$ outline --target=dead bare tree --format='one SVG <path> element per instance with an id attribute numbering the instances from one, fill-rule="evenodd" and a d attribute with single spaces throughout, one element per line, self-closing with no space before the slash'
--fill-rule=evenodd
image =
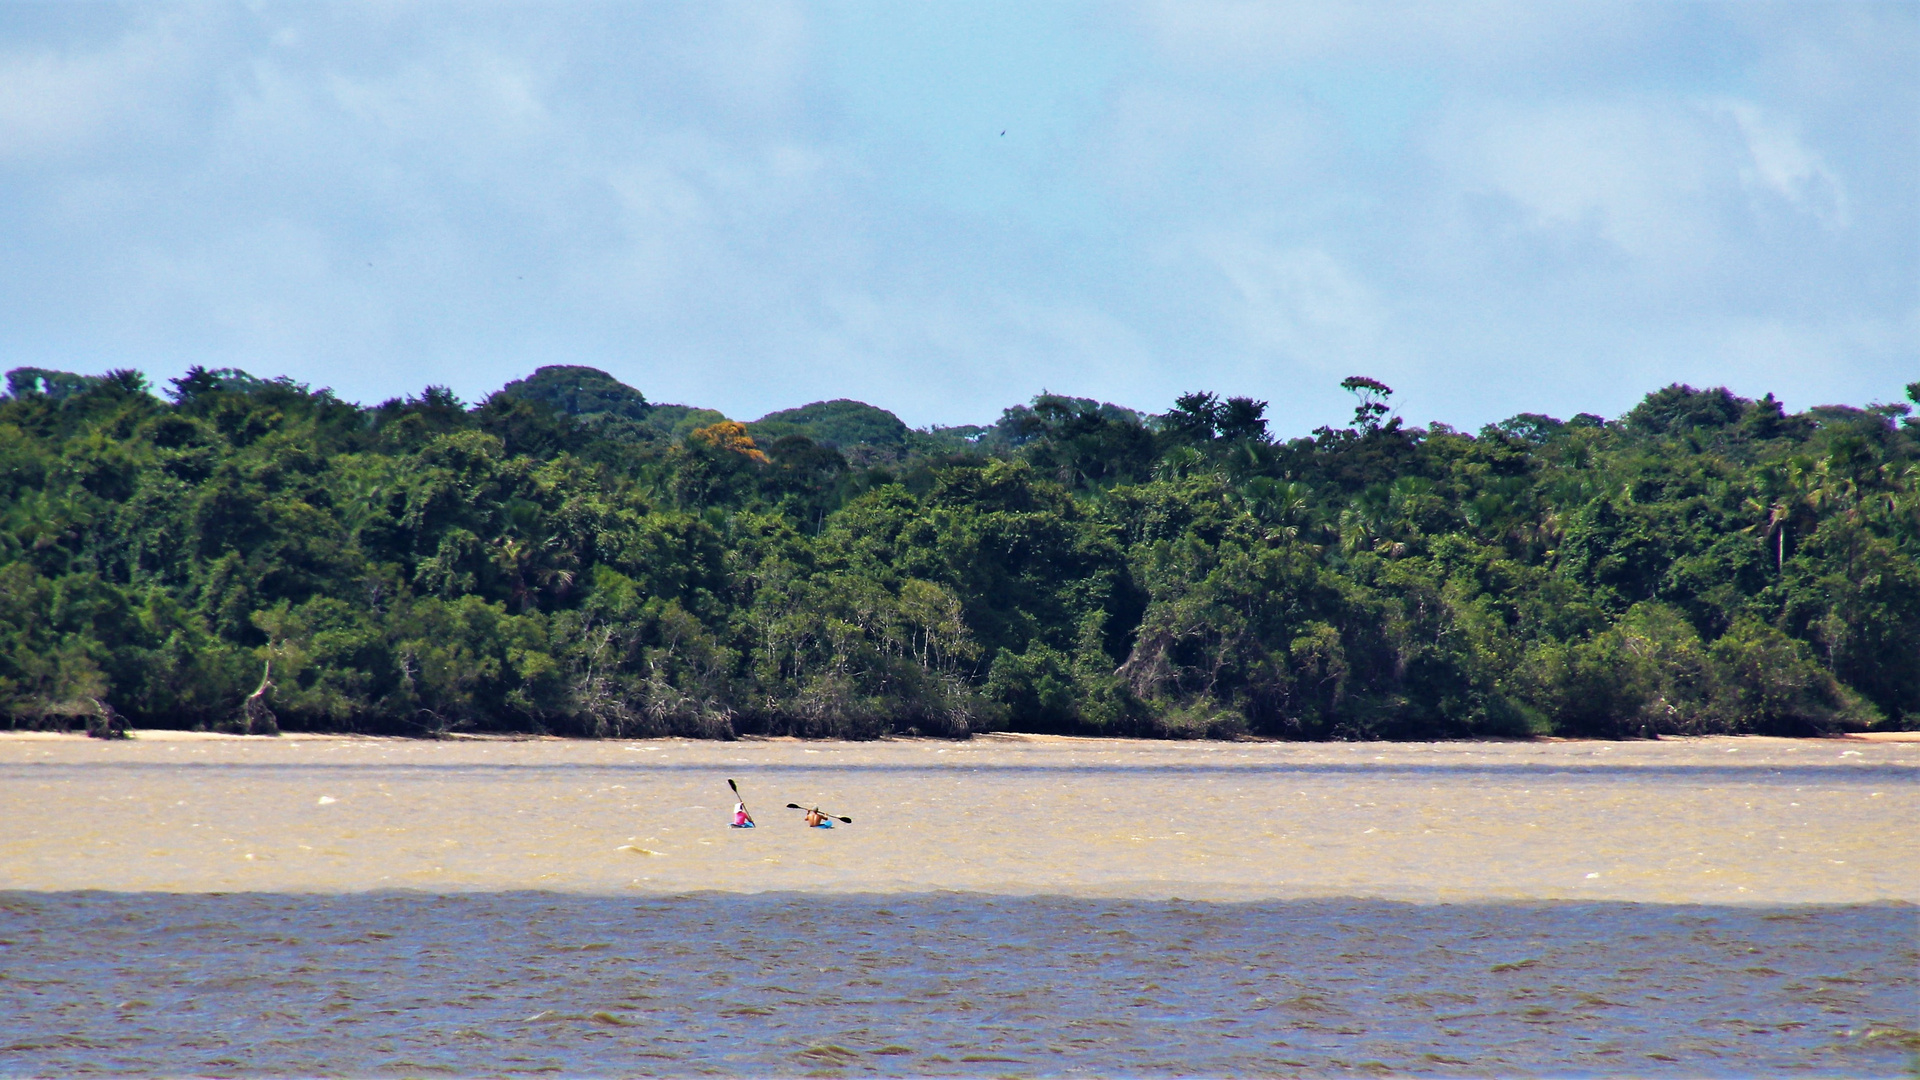
<path id="1" fill-rule="evenodd" d="M 98 697 L 90 697 L 96 713 L 88 719 L 87 734 L 90 738 L 107 739 L 129 739 L 129 725 L 125 717 L 118 713 L 111 704 Z"/>
<path id="2" fill-rule="evenodd" d="M 278 736 L 280 732 L 275 715 L 267 705 L 266 698 L 274 685 L 270 679 L 271 661 L 267 660 L 260 685 L 244 700 L 242 710 L 245 721 L 245 734 Z"/>

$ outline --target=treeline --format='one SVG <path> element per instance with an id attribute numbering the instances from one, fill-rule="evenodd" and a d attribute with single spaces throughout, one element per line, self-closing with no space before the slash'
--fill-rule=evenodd
<path id="1" fill-rule="evenodd" d="M 582 735 L 959 735 L 984 730 L 1303 739 L 1749 732 L 1920 727 L 1920 430 L 1905 404 L 1785 412 L 1778 402 L 1672 385 L 1621 417 L 1520 415 L 1474 433 L 1402 424 L 1378 381 L 1347 379 L 1358 403 L 1351 424 L 1276 441 L 1260 401 L 1190 393 L 1159 415 L 1048 394 L 986 426 L 917 431 L 860 402 L 823 402 L 741 425 L 709 410 L 657 404 L 595 369 L 547 367 L 470 408 L 442 388 L 364 408 L 287 380 L 195 368 L 156 396 L 139 375 L 13 370 L 0 406 L 0 712 L 13 727 L 138 726 L 381 732 L 534 731 Z"/>

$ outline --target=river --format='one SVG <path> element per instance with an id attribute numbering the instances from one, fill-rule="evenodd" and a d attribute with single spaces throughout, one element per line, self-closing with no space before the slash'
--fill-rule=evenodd
<path id="1" fill-rule="evenodd" d="M 1012 739 L 867 743 L 165 738 L 156 733 L 126 743 L 0 736 L 0 1018 L 0 1073 L 11 1075 L 698 1075 L 1218 1075 L 1225 1074 L 1896 1075 L 1920 1050 L 1920 744 L 1715 738 L 1631 743 L 1254 744 Z M 791 801 L 854 819 L 831 830 L 804 830 Z M 727 829 L 734 778 L 761 827 Z"/>

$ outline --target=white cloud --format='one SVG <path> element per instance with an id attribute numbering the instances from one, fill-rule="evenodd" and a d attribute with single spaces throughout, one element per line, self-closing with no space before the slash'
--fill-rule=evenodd
<path id="1" fill-rule="evenodd" d="M 1164 51 L 1189 63 L 1269 68 L 1331 59 L 1343 63 L 1414 62 L 1498 73 L 1558 55 L 1616 47 L 1644 36 L 1647 26 L 1666 18 L 1658 5 L 1576 2 L 1542 4 L 1511 0 L 1467 0 L 1446 5 L 1407 0 L 1395 2 L 1326 3 L 1309 0 L 1156 0 L 1141 6 L 1142 22 Z"/>
<path id="2" fill-rule="evenodd" d="M 1356 362 L 1379 363 L 1386 320 L 1382 304 L 1363 280 L 1326 251 L 1311 247 L 1278 248 L 1241 235 L 1217 234 L 1198 239 L 1194 247 L 1224 279 L 1228 287 L 1222 306 L 1226 317 L 1240 327 L 1255 354 L 1342 375 Z"/>
<path id="3" fill-rule="evenodd" d="M 1525 409 L 1609 411 L 1672 377 L 1740 385 L 1746 370 L 1807 398 L 1844 399 L 1852 372 L 1905 370 L 1920 347 L 1920 23 L 1910 5 L 1146 2 L 1004 19 L 991 5 L 905 16 L 773 0 L 735 4 L 356 4 L 47 5 L 0 30 L 0 363 L 241 364 L 379 399 L 436 380 L 474 399 L 542 362 L 597 363 L 661 396 L 752 415 L 819 397 L 862 396 L 923 422 L 980 420 L 1044 387 L 1155 408 L 1193 387 L 1274 397 L 1283 431 L 1341 419 L 1344 404 L 1306 389 L 1359 371 L 1389 379 L 1416 413 L 1468 426 Z"/>
<path id="4" fill-rule="evenodd" d="M 1789 122 L 1748 101 L 1728 98 L 1717 105 L 1736 122 L 1743 137 L 1750 162 L 1739 171 L 1750 187 L 1767 190 L 1814 215 L 1829 226 L 1844 227 L 1850 223 L 1845 188 L 1819 155 L 1807 147 Z"/>
<path id="5" fill-rule="evenodd" d="M 537 76 L 523 60 L 471 42 L 457 42 L 396 70 L 365 76 L 330 69 L 317 77 L 258 64 L 262 77 L 316 82 L 349 125 L 358 131 L 381 134 L 400 143 L 494 140 L 520 142 L 545 130 L 552 121 Z"/>
<path id="6" fill-rule="evenodd" d="M 1431 139 L 1431 151 L 1462 193 L 1493 193 L 1512 201 L 1530 228 L 1545 233 L 1595 236 L 1662 276 L 1694 269 L 1718 255 L 1716 187 L 1735 173 L 1728 150 L 1698 111 L 1672 102 L 1578 100 L 1520 105 L 1489 103 L 1457 111 Z"/>
<path id="7" fill-rule="evenodd" d="M 93 47 L 62 49 L 39 43 L 8 48 L 0 41 L 0 161 L 46 164 L 101 147 L 103 141 L 129 123 L 150 117 L 155 105 L 180 92 L 176 81 L 180 68 L 194 60 L 192 44 L 177 32 L 176 20 L 162 18 L 141 23 Z"/>
<path id="8" fill-rule="evenodd" d="M 796 341 L 819 369 L 812 374 L 834 389 L 816 392 L 833 396 L 876 395 L 912 424 L 991 422 L 1005 406 L 1018 403 L 1043 390 L 1102 398 L 1136 406 L 1157 406 L 1171 396 L 1165 371 L 1150 342 L 1131 324 L 1096 305 L 1000 293 L 928 293 L 906 287 L 857 292 L 829 288 L 813 334 Z M 805 383 L 785 372 L 789 388 Z M 997 388 L 993 394 L 981 393 L 983 383 Z M 766 408 L 785 407 L 776 400 Z"/>

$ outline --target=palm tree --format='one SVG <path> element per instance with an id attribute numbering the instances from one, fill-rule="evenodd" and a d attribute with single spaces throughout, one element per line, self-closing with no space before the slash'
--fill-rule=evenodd
<path id="1" fill-rule="evenodd" d="M 1308 516 L 1310 491 L 1303 484 L 1257 475 L 1245 483 L 1234 496 L 1244 511 L 1262 523 L 1267 540 L 1294 540 L 1299 536 L 1302 525 Z"/>
<path id="2" fill-rule="evenodd" d="M 1171 481 L 1183 479 L 1203 469 L 1205 465 L 1205 458 L 1198 450 L 1187 446 L 1177 446 L 1167 451 L 1154 466 L 1153 475 L 1156 480 Z"/>
<path id="3" fill-rule="evenodd" d="M 1748 497 L 1743 504 L 1744 510 L 1762 519 L 1742 532 L 1758 533 L 1763 547 L 1772 544 L 1776 558 L 1776 573 L 1783 573 L 1788 532 L 1803 531 L 1808 524 L 1817 524 L 1821 511 L 1834 501 L 1851 501 L 1851 480 L 1841 480 L 1836 486 L 1824 461 L 1817 464 L 1805 458 L 1793 458 L 1760 472 L 1760 497 Z"/>

